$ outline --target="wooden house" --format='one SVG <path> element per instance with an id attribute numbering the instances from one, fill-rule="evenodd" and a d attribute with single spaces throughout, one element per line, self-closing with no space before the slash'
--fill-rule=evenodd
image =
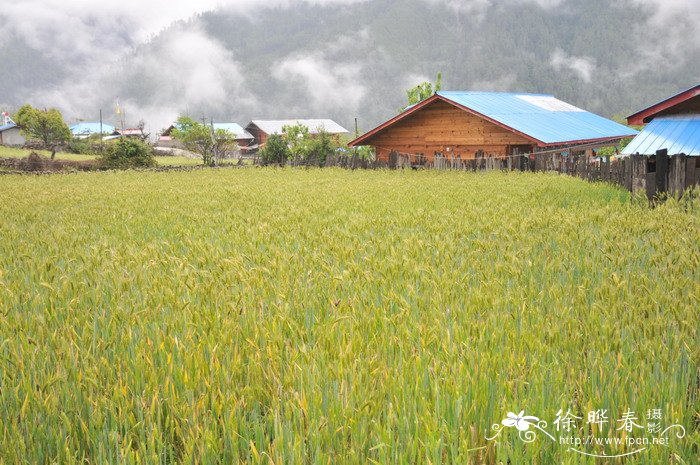
<path id="1" fill-rule="evenodd" d="M 236 123 L 213 123 L 213 128 L 216 130 L 224 130 L 232 133 L 235 137 L 240 150 L 245 151 L 247 147 L 251 145 L 253 141 L 253 136 L 246 130 Z M 158 139 L 157 147 L 184 149 L 184 147 L 180 141 L 176 140 L 172 137 L 172 132 L 176 126 L 174 124 L 165 129 Z"/>
<path id="2" fill-rule="evenodd" d="M 700 83 L 690 88 L 640 111 L 628 117 L 627 121 L 629 125 L 641 126 L 650 122 L 655 118 L 678 115 L 700 114 Z"/>
<path id="3" fill-rule="evenodd" d="M 685 155 L 693 157 L 700 157 L 700 84 L 688 89 L 640 111 L 628 117 L 628 124 L 633 125 L 647 125 L 640 134 L 622 150 L 622 155 L 631 155 L 635 154 L 653 156 L 658 152 L 665 150 L 668 155 Z"/>
<path id="4" fill-rule="evenodd" d="M 463 160 L 484 157 L 505 157 L 518 154 L 528 154 L 538 151 L 576 147 L 589 149 L 613 144 L 623 138 L 636 135 L 634 130 L 561 101 L 552 96 L 518 93 L 474 92 L 439 92 L 430 98 L 405 110 L 400 114 L 350 143 L 350 146 L 373 146 L 380 161 L 387 161 L 392 152 L 407 156 L 414 162 L 422 161 L 433 162 L 436 156 Z"/>

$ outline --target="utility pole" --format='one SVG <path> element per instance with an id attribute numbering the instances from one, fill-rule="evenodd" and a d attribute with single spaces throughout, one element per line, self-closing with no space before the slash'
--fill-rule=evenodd
<path id="1" fill-rule="evenodd" d="M 358 119 L 359 118 L 355 117 L 355 138 L 356 140 L 359 136 L 359 132 Z M 355 157 L 357 154 L 357 148 L 355 145 L 354 150 Z"/>
<path id="2" fill-rule="evenodd" d="M 213 159 L 214 165 L 216 166 L 218 162 L 218 149 L 216 146 L 215 130 L 214 127 L 213 118 L 210 117 L 211 137 L 212 141 L 213 153 L 214 158 Z"/>
<path id="3" fill-rule="evenodd" d="M 103 126 L 103 119 L 102 110 L 101 108 L 99 112 L 100 118 L 100 151 L 102 154 L 103 150 L 103 141 L 104 137 Z"/>

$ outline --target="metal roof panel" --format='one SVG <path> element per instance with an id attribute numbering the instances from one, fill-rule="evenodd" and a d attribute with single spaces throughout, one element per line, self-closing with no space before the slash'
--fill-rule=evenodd
<path id="1" fill-rule="evenodd" d="M 680 116 L 656 118 L 650 122 L 638 136 L 622 151 L 623 155 L 641 154 L 646 155 L 655 155 L 657 151 L 666 149 L 670 155 L 683 154 L 694 156 L 700 156 L 700 115 L 685 115 Z"/>
<path id="2" fill-rule="evenodd" d="M 213 125 L 215 130 L 219 130 L 219 129 L 227 131 L 235 135 L 237 139 L 253 139 L 254 137 L 247 131 L 243 127 L 236 123 L 218 123 L 214 122 Z"/>
<path id="3" fill-rule="evenodd" d="M 70 130 L 73 135 L 83 135 L 100 134 L 100 122 L 83 122 L 70 126 Z M 115 131 L 115 127 L 106 123 L 102 123 L 102 134 L 110 134 Z"/>
<path id="4" fill-rule="evenodd" d="M 438 95 L 457 104 L 472 110 L 503 125 L 529 136 L 545 144 L 563 144 L 569 142 L 635 136 L 638 132 L 623 125 L 573 106 L 550 95 L 540 94 L 485 92 L 441 92 Z"/>
<path id="5" fill-rule="evenodd" d="M 292 126 L 300 124 L 307 127 L 312 134 L 317 133 L 321 127 L 330 134 L 345 134 L 350 132 L 331 119 L 299 119 L 297 120 L 253 120 L 251 124 L 254 124 L 268 135 L 275 134 L 282 134 L 284 126 Z"/>

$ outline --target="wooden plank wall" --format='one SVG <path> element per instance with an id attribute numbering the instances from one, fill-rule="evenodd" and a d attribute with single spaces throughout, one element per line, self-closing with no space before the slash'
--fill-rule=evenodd
<path id="1" fill-rule="evenodd" d="M 261 146 L 267 142 L 268 135 L 263 131 L 256 125 L 250 124 L 246 129 L 254 138 L 253 144 L 257 144 Z"/>
<path id="2" fill-rule="evenodd" d="M 436 153 L 459 159 L 475 159 L 477 152 L 483 152 L 485 157 L 504 156 L 509 155 L 509 146 L 533 148 L 533 142 L 508 130 L 442 101 L 436 102 L 416 113 L 400 121 L 367 140 L 365 144 L 374 146 L 379 159 L 388 162 L 391 151 L 406 154 L 422 154 L 431 162 Z"/>

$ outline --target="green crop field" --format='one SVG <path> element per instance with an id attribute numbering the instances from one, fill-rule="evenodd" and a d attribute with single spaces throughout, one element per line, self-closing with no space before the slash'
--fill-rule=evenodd
<path id="1" fill-rule="evenodd" d="M 700 203 L 670 201 L 653 209 L 613 187 L 547 174 L 248 169 L 165 173 L 109 172 L 46 176 L 2 176 L 0 184 L 0 464 L 649 464 L 697 464 L 700 449 Z M 581 418 L 569 436 L 632 437 L 617 422 L 630 410 L 646 429 L 650 410 L 660 410 L 662 425 L 680 424 L 687 434 L 667 433 L 668 445 L 562 446 L 554 421 L 560 409 Z M 524 412 L 548 423 L 540 425 L 557 443 L 533 426 L 534 442 L 523 442 L 516 428 L 493 430 L 511 412 Z M 587 424 L 587 412 L 605 408 L 610 422 L 600 428 Z M 572 450 L 601 455 L 620 455 L 643 449 L 624 458 L 596 459 Z"/>
<path id="2" fill-rule="evenodd" d="M 155 158 L 159 166 L 193 166 L 202 164 L 202 159 L 191 158 L 180 156 L 156 156 Z M 33 151 L 24 149 L 0 146 L 0 158 L 25 158 Z M 65 153 L 56 153 L 55 158 L 59 160 L 76 161 L 83 161 L 96 159 L 97 155 L 85 155 Z M 50 156 L 50 151 L 35 151 L 44 156 Z"/>

